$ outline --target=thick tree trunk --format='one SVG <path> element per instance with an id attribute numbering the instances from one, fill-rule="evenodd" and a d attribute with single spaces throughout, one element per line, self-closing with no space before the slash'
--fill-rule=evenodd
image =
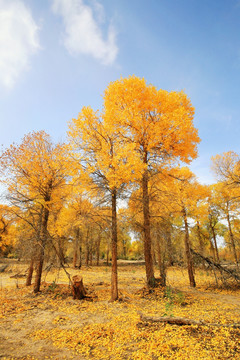
<path id="1" fill-rule="evenodd" d="M 227 210 L 227 219 L 229 231 L 229 234 L 232 248 L 235 261 L 237 267 L 238 269 L 238 261 L 236 249 L 234 238 L 232 231 L 231 223 L 228 208 Z"/>
<path id="2" fill-rule="evenodd" d="M 112 192 L 112 268 L 111 289 L 111 301 L 114 301 L 118 299 L 118 285 L 117 264 L 117 216 L 116 199 L 117 197 L 116 190 L 115 188 Z"/>
<path id="3" fill-rule="evenodd" d="M 36 275 L 34 285 L 34 293 L 38 293 L 40 291 L 41 279 L 43 266 L 44 258 L 44 249 L 43 244 L 39 244 L 40 248 L 39 249 L 38 254 L 35 271 L 36 271 Z"/>
<path id="4" fill-rule="evenodd" d="M 147 170 L 146 170 L 143 175 L 142 180 L 142 195 L 143 209 L 144 225 L 143 229 L 144 235 L 144 253 L 145 261 L 146 273 L 147 283 L 149 287 L 154 287 L 155 285 L 155 281 L 153 264 L 152 257 L 151 244 L 150 223 L 149 197 L 148 190 L 148 174 Z M 145 161 L 143 162 L 147 163 L 147 154 L 145 154 Z"/>
<path id="5" fill-rule="evenodd" d="M 30 265 L 28 269 L 28 273 L 26 281 L 26 286 L 30 286 L 32 282 L 32 277 L 34 269 L 34 260 L 32 257 L 31 260 Z"/>
<path id="6" fill-rule="evenodd" d="M 193 263 L 192 256 L 190 250 L 189 231 L 187 219 L 186 211 L 184 207 L 183 206 L 183 210 L 182 210 L 185 228 L 185 238 L 184 236 L 185 242 L 185 250 L 187 262 L 188 271 L 190 286 L 192 287 L 196 287 L 195 278 L 194 279 Z"/>

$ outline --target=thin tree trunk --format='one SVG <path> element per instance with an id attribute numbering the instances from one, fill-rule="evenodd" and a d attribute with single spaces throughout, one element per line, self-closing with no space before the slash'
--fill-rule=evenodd
<path id="1" fill-rule="evenodd" d="M 96 244 L 96 265 L 99 266 L 100 252 L 101 235 L 99 232 L 98 238 Z"/>
<path id="2" fill-rule="evenodd" d="M 86 242 L 86 247 L 85 262 L 86 266 L 88 266 L 89 262 L 89 228 L 87 229 Z"/>
<path id="3" fill-rule="evenodd" d="M 60 267 L 62 263 L 65 264 L 64 247 L 64 237 L 59 237 L 58 240 L 57 244 L 58 246 L 58 252 L 59 256 L 57 256 L 57 258 L 58 266 Z"/>
<path id="4" fill-rule="evenodd" d="M 77 266 L 77 261 L 78 249 L 79 243 L 78 245 L 79 239 L 79 228 L 78 226 L 75 230 L 75 240 L 74 247 L 73 262 L 73 267 L 76 268 Z"/>
<path id="5" fill-rule="evenodd" d="M 192 256 L 190 250 L 189 231 L 187 219 L 186 211 L 184 207 L 183 206 L 183 210 L 182 210 L 185 228 L 185 250 L 187 261 L 188 272 L 190 285 L 192 287 L 196 287 L 196 286 L 193 269 L 193 263 Z"/>
<path id="6" fill-rule="evenodd" d="M 229 234 L 232 248 L 235 261 L 237 267 L 238 269 L 238 261 L 236 249 L 235 245 L 234 236 L 233 236 L 231 224 L 230 219 L 229 212 L 227 208 L 227 219 L 229 231 Z"/>
<path id="7" fill-rule="evenodd" d="M 162 250 L 160 246 L 160 238 L 158 238 L 156 239 L 157 253 L 158 261 L 160 276 L 160 285 L 164 287 L 166 286 L 166 272 L 165 261 L 164 256 Z"/>
<path id="8" fill-rule="evenodd" d="M 155 251 L 155 242 L 153 238 L 152 240 L 152 247 L 151 245 L 152 251 L 152 256 L 153 264 L 156 265 L 157 265 L 157 263 Z"/>
<path id="9" fill-rule="evenodd" d="M 32 256 L 30 264 L 28 271 L 27 279 L 26 280 L 26 286 L 30 286 L 32 281 L 32 277 L 34 269 L 34 260 Z"/>
<path id="10" fill-rule="evenodd" d="M 146 273 L 147 283 L 149 287 L 154 287 L 155 285 L 155 281 L 153 263 L 152 259 L 151 246 L 150 222 L 149 198 L 148 189 L 148 173 L 146 169 L 142 177 L 142 194 L 143 208 L 144 226 L 143 230 L 144 234 L 144 253 L 145 261 Z M 145 153 L 145 157 L 144 161 L 147 165 L 147 153 Z"/>
<path id="11" fill-rule="evenodd" d="M 212 223 L 212 220 L 210 220 L 210 224 L 212 232 L 214 244 L 214 247 L 216 255 L 216 260 L 219 264 L 220 262 L 218 248 L 216 238 L 216 234 L 215 229 Z"/>
<path id="12" fill-rule="evenodd" d="M 204 246 L 201 233 L 200 228 L 199 221 L 197 221 L 197 232 L 198 236 L 199 246 L 200 253 L 204 255 Z"/>
<path id="13" fill-rule="evenodd" d="M 167 235 L 166 240 L 167 246 L 168 262 L 169 266 L 173 266 L 174 265 L 173 256 L 173 251 L 171 235 L 171 226 L 170 224 L 167 230 Z"/>
<path id="14" fill-rule="evenodd" d="M 41 280 L 43 265 L 44 260 L 45 248 L 47 240 L 47 227 L 49 215 L 49 210 L 46 206 L 43 210 L 43 214 L 42 221 L 40 218 L 40 228 L 39 247 L 37 260 L 36 267 L 36 274 L 34 286 L 34 293 L 36 293 L 40 291 Z M 50 201 L 50 196 L 45 199 L 46 202 Z"/>
<path id="15" fill-rule="evenodd" d="M 92 235 L 93 237 L 92 232 L 90 238 L 89 254 L 89 258 L 90 266 L 94 265 L 93 264 L 93 240 Z"/>
<path id="16" fill-rule="evenodd" d="M 79 263 L 78 268 L 80 269 L 82 266 L 82 245 L 80 245 L 79 250 Z"/>
<path id="17" fill-rule="evenodd" d="M 116 189 L 113 189 L 112 194 L 112 268 L 111 289 L 111 301 L 114 301 L 118 299 L 118 284 L 117 265 L 117 217 L 116 200 L 117 196 L 116 191 Z"/>

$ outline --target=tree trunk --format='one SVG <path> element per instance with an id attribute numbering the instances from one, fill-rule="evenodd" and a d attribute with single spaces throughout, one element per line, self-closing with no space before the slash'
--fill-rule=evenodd
<path id="1" fill-rule="evenodd" d="M 96 245 L 96 265 L 99 266 L 100 252 L 101 235 L 100 233 L 99 233 Z"/>
<path id="2" fill-rule="evenodd" d="M 57 259 L 58 265 L 60 268 L 61 264 L 65 264 L 64 246 L 64 237 L 59 237 L 58 240 L 57 244 L 58 246 L 58 254 Z"/>
<path id="3" fill-rule="evenodd" d="M 212 223 L 211 222 L 212 236 L 213 234 L 214 247 L 216 255 L 216 260 L 219 264 L 220 262 L 218 248 L 216 238 L 216 234 L 215 229 Z"/>
<path id="4" fill-rule="evenodd" d="M 43 265 L 44 260 L 45 248 L 47 240 L 47 227 L 49 215 L 49 209 L 45 206 L 43 210 L 43 216 L 41 220 L 40 218 L 40 228 L 39 247 L 37 260 L 36 267 L 36 274 L 34 286 L 34 293 L 36 293 L 40 291 L 41 280 Z M 50 201 L 50 197 L 44 200 L 47 201 L 45 202 Z"/>
<path id="5" fill-rule="evenodd" d="M 114 301 L 118 299 L 118 285 L 117 266 L 117 216 L 116 201 L 117 195 L 116 193 L 116 189 L 113 189 L 112 192 L 112 267 L 111 288 L 111 301 Z"/>
<path id="6" fill-rule="evenodd" d="M 45 253 L 43 244 L 40 243 L 39 245 L 39 249 L 37 258 L 36 267 L 35 272 L 36 270 L 36 275 L 34 285 L 34 293 L 36 293 L 40 291 L 41 279 L 43 266 L 44 258 L 44 253 Z"/>
<path id="7" fill-rule="evenodd" d="M 198 236 L 199 246 L 200 253 L 204 255 L 204 244 L 203 242 L 200 228 L 199 221 L 197 221 L 197 232 Z"/>
<path id="8" fill-rule="evenodd" d="M 167 242 L 166 240 L 167 246 L 168 262 L 169 267 L 174 265 L 173 256 L 173 251 L 171 235 L 171 224 L 170 224 L 167 230 L 167 236 L 166 238 Z"/>
<path id="9" fill-rule="evenodd" d="M 93 240 L 92 236 L 93 236 L 91 232 L 90 239 L 89 254 L 89 258 L 90 266 L 94 265 L 93 264 Z"/>
<path id="10" fill-rule="evenodd" d="M 155 281 L 153 263 L 152 259 L 151 246 L 150 222 L 149 198 L 148 189 L 148 173 L 146 169 L 142 177 L 142 193 L 143 209 L 144 225 L 143 229 L 144 235 L 144 253 L 145 261 L 146 273 L 147 283 L 149 287 L 154 287 L 155 285 Z M 145 157 L 144 161 L 147 165 L 147 153 L 145 153 Z"/>
<path id="11" fill-rule="evenodd" d="M 227 219 L 229 231 L 229 234 L 232 248 L 235 261 L 237 267 L 238 269 L 238 261 L 236 249 L 235 245 L 234 236 L 233 236 L 231 224 L 230 219 L 229 212 L 227 208 Z"/>
<path id="12" fill-rule="evenodd" d="M 74 248 L 73 263 L 73 267 L 76 268 L 77 266 L 78 249 L 79 245 L 79 233 L 80 231 L 78 226 L 76 229 L 75 227 L 75 239 Z"/>
<path id="13" fill-rule="evenodd" d="M 89 228 L 87 229 L 86 242 L 86 248 L 85 261 L 85 265 L 88 266 L 89 262 Z"/>
<path id="14" fill-rule="evenodd" d="M 166 272 L 165 261 L 164 256 L 162 250 L 160 246 L 160 240 L 158 237 L 156 240 L 157 251 L 158 261 L 160 276 L 160 285 L 164 287 L 166 286 Z"/>
<path id="15" fill-rule="evenodd" d="M 34 260 L 35 259 L 31 258 L 30 267 L 29 265 L 28 273 L 26 281 L 26 286 L 30 286 L 32 281 L 32 277 L 34 269 Z"/>
<path id="16" fill-rule="evenodd" d="M 184 207 L 183 206 L 183 210 L 182 210 L 185 228 L 185 250 L 187 261 L 188 272 L 190 285 L 192 287 L 196 287 L 195 278 L 194 279 L 193 263 L 192 256 L 190 250 L 189 231 L 187 219 L 186 211 Z"/>

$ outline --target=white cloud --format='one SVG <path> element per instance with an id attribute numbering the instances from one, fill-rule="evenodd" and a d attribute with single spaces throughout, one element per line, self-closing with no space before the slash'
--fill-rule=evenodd
<path id="1" fill-rule="evenodd" d="M 38 33 L 38 28 L 29 10 L 21 0 L 0 0 L 0 81 L 5 87 L 10 88 L 14 85 L 21 72 L 27 69 L 29 65 L 29 57 L 39 48 Z"/>
<path id="2" fill-rule="evenodd" d="M 112 64 L 116 58 L 118 50 L 116 43 L 116 35 L 113 27 L 109 26 L 107 38 L 105 41 L 101 31 L 100 25 L 104 20 L 104 16 L 103 7 L 96 1 L 92 1 L 92 8 L 84 3 L 82 0 L 53 0 L 53 6 L 52 8 L 54 13 L 62 16 L 65 25 L 64 44 L 71 55 L 88 54 L 99 60 L 104 64 Z"/>

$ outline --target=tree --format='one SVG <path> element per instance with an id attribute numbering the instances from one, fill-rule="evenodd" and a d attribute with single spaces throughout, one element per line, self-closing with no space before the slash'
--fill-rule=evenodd
<path id="1" fill-rule="evenodd" d="M 114 301 L 118 299 L 117 257 L 117 199 L 120 195 L 126 185 L 131 181 L 132 173 L 137 166 L 131 159 L 134 149 L 132 143 L 127 147 L 123 145 L 122 141 L 115 129 L 114 123 L 105 124 L 105 113 L 100 115 L 89 107 L 84 107 L 80 113 L 77 119 L 73 119 L 69 126 L 69 136 L 76 161 L 80 163 L 85 170 L 87 175 L 89 176 L 89 180 L 95 188 L 96 197 L 100 193 L 101 198 L 105 192 L 111 204 L 111 220 L 112 242 L 112 269 L 111 292 L 111 300 Z"/>
<path id="2" fill-rule="evenodd" d="M 229 185 L 233 185 L 238 186 L 240 185 L 240 158 L 238 154 L 232 151 L 228 151 L 230 152 L 226 152 L 221 155 L 217 155 L 214 157 L 212 157 L 212 168 L 216 175 L 218 180 L 222 181 Z"/>
<path id="3" fill-rule="evenodd" d="M 215 202 L 218 208 L 227 222 L 229 235 L 230 245 L 237 268 L 239 267 L 238 262 L 237 250 L 232 228 L 232 221 L 236 215 L 237 211 L 239 207 L 239 192 L 238 188 L 233 187 L 229 187 L 226 182 L 219 182 L 214 185 L 213 189 L 215 198 Z"/>
<path id="4" fill-rule="evenodd" d="M 38 292 L 40 289 L 42 270 L 44 259 L 45 250 L 48 238 L 48 223 L 50 212 L 53 206 L 62 201 L 62 192 L 58 190 L 66 187 L 66 182 L 71 173 L 70 163 L 65 145 L 59 144 L 54 145 L 49 135 L 42 131 L 39 132 L 35 132 L 25 135 L 20 145 L 13 144 L 1 154 L 0 161 L 0 165 L 3 172 L 2 181 L 8 186 L 8 193 L 7 198 L 10 203 L 20 210 L 15 213 L 29 224 L 34 230 L 37 250 L 36 261 L 36 277 L 34 287 L 34 292 Z"/>
<path id="5" fill-rule="evenodd" d="M 134 153 L 135 157 L 140 163 L 139 171 L 136 175 L 135 179 L 140 183 L 142 191 L 143 214 L 144 220 L 144 254 L 145 258 L 147 282 L 149 286 L 154 286 L 155 281 L 152 257 L 150 226 L 149 191 L 149 181 L 152 176 L 158 172 L 163 170 L 175 161 L 178 160 L 188 163 L 197 156 L 197 151 L 196 146 L 200 140 L 193 124 L 194 109 L 190 101 L 184 92 L 170 92 L 163 90 L 158 90 L 152 85 L 147 85 L 144 79 L 134 76 L 127 78 L 122 78 L 110 84 L 106 90 L 104 98 L 105 114 L 105 122 L 114 127 L 125 146 L 134 145 Z M 141 180 L 139 181 L 139 172 L 141 175 Z"/>
<path id="6" fill-rule="evenodd" d="M 16 227 L 14 223 L 16 219 L 11 210 L 7 205 L 0 204 L 0 254 L 2 254 L 7 255 L 13 247 L 15 244 L 15 233 Z"/>

